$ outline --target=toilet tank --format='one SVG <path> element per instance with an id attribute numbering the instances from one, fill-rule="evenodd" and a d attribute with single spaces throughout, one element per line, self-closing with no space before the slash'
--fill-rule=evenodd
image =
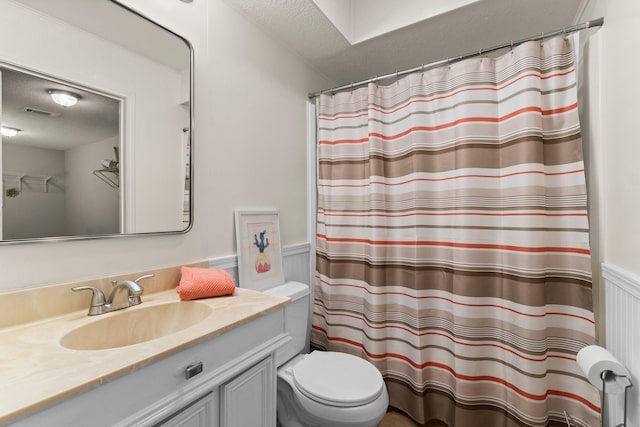
<path id="1" fill-rule="evenodd" d="M 265 293 L 278 296 L 291 298 L 291 302 L 284 308 L 285 316 L 284 321 L 285 331 L 291 336 L 291 341 L 276 351 L 275 360 L 276 366 L 280 366 L 304 350 L 309 331 L 310 307 L 310 290 L 308 285 L 298 282 L 289 281 L 282 285 L 263 291 Z"/>

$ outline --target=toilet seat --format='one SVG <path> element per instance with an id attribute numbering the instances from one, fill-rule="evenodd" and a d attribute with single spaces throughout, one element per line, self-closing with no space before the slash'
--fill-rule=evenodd
<path id="1" fill-rule="evenodd" d="M 380 373 L 374 365 L 356 356 L 344 353 L 334 352 L 314 351 L 306 356 L 292 368 L 293 381 L 297 389 L 308 398 L 320 403 L 332 406 L 345 407 L 351 407 L 364 405 L 373 401 L 381 395 L 384 389 L 384 382 Z"/>

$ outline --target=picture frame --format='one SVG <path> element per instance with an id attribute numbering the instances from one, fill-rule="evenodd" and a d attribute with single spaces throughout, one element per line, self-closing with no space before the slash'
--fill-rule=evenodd
<path id="1" fill-rule="evenodd" d="M 279 215 L 277 210 L 235 210 L 235 221 L 237 248 L 239 287 L 261 291 L 284 283 L 284 276 L 282 258 L 282 249 L 280 237 Z"/>

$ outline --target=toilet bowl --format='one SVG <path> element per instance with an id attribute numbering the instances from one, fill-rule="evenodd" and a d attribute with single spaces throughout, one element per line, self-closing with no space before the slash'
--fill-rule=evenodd
<path id="1" fill-rule="evenodd" d="M 308 331 L 308 323 L 310 316 L 310 296 L 308 286 L 297 282 L 289 282 L 264 292 L 291 298 L 292 302 L 285 309 L 285 329 L 292 339 L 290 343 L 276 352 L 277 378 L 277 411 L 278 425 L 284 427 L 376 427 L 386 412 L 388 404 L 388 395 L 382 376 L 376 367 L 368 361 L 353 355 L 337 352 L 314 351 L 308 354 L 299 354 L 304 349 Z"/>
<path id="2" fill-rule="evenodd" d="M 332 427 L 373 427 L 377 426 L 387 410 L 388 396 L 382 377 L 377 369 L 368 362 L 358 357 L 343 353 L 315 351 L 307 355 L 299 355 L 278 369 L 277 394 L 277 410 L 279 424 L 283 427 L 309 427 L 313 426 Z"/>

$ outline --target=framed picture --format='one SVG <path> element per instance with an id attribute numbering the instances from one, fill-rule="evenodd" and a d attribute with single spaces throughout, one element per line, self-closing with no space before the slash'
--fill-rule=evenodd
<path id="1" fill-rule="evenodd" d="M 239 287 L 257 290 L 263 290 L 284 283 L 284 275 L 283 271 L 278 212 L 274 210 L 267 211 L 235 211 L 235 220 L 237 247 Z"/>

